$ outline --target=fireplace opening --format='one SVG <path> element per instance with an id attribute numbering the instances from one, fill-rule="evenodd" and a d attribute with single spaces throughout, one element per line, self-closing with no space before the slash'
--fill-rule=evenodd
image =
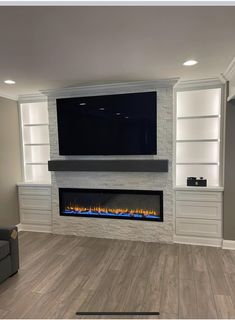
<path id="1" fill-rule="evenodd" d="M 163 191 L 130 190 L 104 189 L 91 189 L 59 188 L 59 193 L 60 215 L 63 216 L 89 217 L 96 218 L 129 219 L 133 220 L 156 221 L 163 221 Z"/>

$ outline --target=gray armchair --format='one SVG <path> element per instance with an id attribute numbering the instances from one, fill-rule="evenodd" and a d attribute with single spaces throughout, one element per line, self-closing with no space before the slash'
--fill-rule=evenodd
<path id="1" fill-rule="evenodd" d="M 19 268 L 19 259 L 18 238 L 18 230 L 16 226 L 12 227 L 0 227 L 0 283 L 10 276 L 11 276 L 17 272 Z"/>

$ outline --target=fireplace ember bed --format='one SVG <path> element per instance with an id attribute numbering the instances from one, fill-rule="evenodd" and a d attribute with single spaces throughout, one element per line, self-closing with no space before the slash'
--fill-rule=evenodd
<path id="1" fill-rule="evenodd" d="M 60 215 L 63 216 L 68 216 L 94 218 L 128 219 L 135 220 L 159 222 L 163 222 L 163 191 L 145 190 L 130 190 L 108 189 L 91 189 L 59 188 L 59 193 Z"/>

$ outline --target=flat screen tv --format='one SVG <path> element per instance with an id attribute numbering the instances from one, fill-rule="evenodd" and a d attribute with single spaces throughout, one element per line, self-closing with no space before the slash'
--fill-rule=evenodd
<path id="1" fill-rule="evenodd" d="M 143 93 L 119 94 L 112 95 L 69 98 L 57 99 L 57 110 L 59 149 L 59 155 L 149 155 L 156 154 L 157 134 L 157 112 L 156 108 L 157 102 L 157 92 L 145 92 Z"/>

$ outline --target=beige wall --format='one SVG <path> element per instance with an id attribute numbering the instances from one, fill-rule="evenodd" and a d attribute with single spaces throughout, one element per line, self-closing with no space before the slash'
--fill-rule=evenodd
<path id="1" fill-rule="evenodd" d="M 19 223 L 19 212 L 17 195 L 16 182 L 21 181 L 21 164 L 20 145 L 19 122 L 17 102 L 12 100 L 0 97 L 0 225 L 5 226 Z"/>
<path id="2" fill-rule="evenodd" d="M 229 240 L 235 240 L 235 100 L 227 104 L 226 117 L 226 132 L 225 155 L 225 180 L 224 201 L 224 239 Z"/>

